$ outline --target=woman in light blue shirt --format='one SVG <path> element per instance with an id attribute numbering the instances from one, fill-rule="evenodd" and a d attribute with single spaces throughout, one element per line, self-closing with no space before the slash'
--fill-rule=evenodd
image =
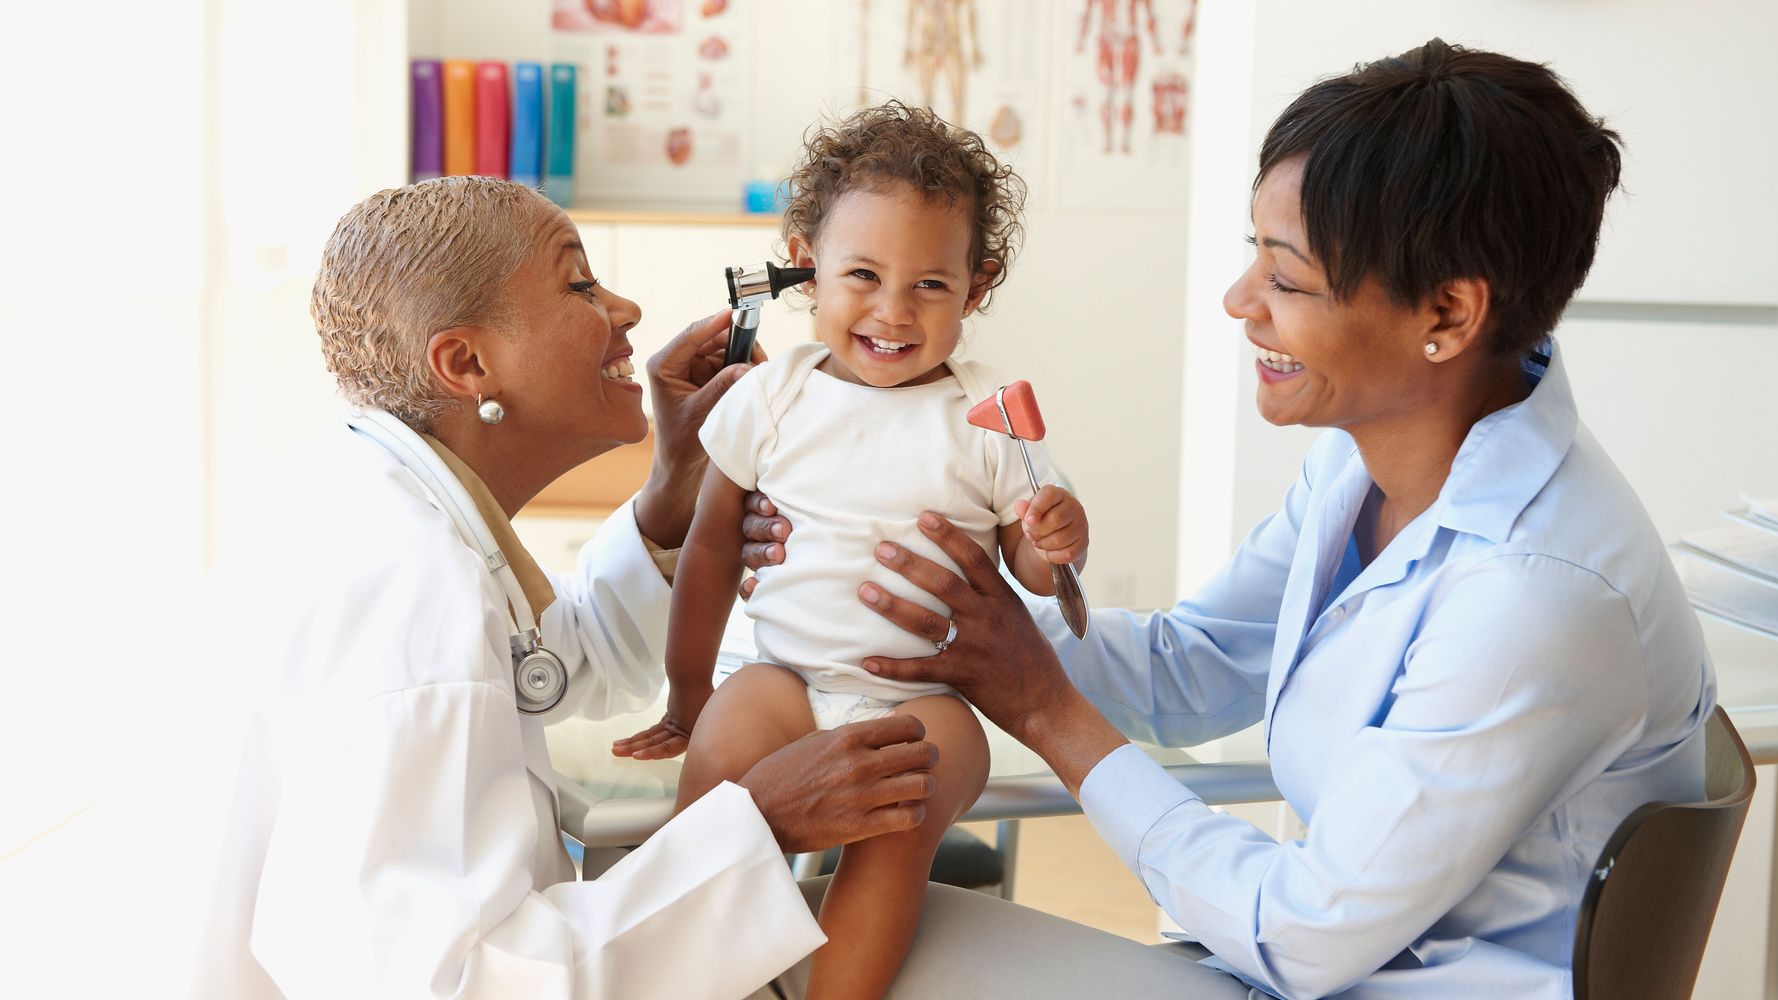
<path id="1" fill-rule="evenodd" d="M 964 568 L 964 577 L 887 545 L 881 559 L 953 609 L 948 620 L 866 584 L 859 596 L 892 620 L 937 642 L 954 626 L 956 639 L 927 659 L 866 662 L 886 677 L 954 684 L 990 718 L 1043 755 L 1157 902 L 1216 956 L 1209 963 L 1282 997 L 1568 997 L 1574 920 L 1591 864 L 1619 821 L 1645 801 L 1701 797 L 1704 724 L 1715 703 L 1715 683 L 1699 628 L 1657 534 L 1632 490 L 1579 419 L 1552 329 L 1592 263 L 1604 204 L 1619 180 L 1618 140 L 1544 66 L 1434 42 L 1312 86 L 1281 115 L 1264 141 L 1252 210 L 1257 258 L 1224 297 L 1257 353 L 1259 410 L 1272 423 L 1331 427 L 1310 451 L 1280 510 L 1258 526 L 1204 590 L 1165 612 L 1095 611 L 1087 640 L 1075 641 L 1051 609 L 1022 606 L 981 551 L 942 521 L 927 531 Z M 1277 787 L 1308 826 L 1303 839 L 1281 844 L 1245 821 L 1214 812 L 1125 740 L 1189 746 L 1241 729 L 1262 720 Z"/>

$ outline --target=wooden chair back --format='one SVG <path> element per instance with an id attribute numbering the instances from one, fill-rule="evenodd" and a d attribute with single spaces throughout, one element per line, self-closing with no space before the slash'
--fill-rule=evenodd
<path id="1" fill-rule="evenodd" d="M 1623 821 L 1605 845 L 1582 900 L 1576 929 L 1573 962 L 1575 1000 L 1685 1000 L 1690 997 L 1755 783 L 1754 768 L 1745 745 L 1719 706 L 1706 726 L 1706 798 L 1690 803 L 1652 802 L 1637 809 Z"/>

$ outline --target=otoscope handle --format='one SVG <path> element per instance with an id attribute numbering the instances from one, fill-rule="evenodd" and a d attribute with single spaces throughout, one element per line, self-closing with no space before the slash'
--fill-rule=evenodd
<path id="1" fill-rule="evenodd" d="M 758 305 L 745 305 L 733 311 L 730 333 L 725 351 L 724 366 L 745 362 L 751 359 L 759 325 L 760 311 Z"/>

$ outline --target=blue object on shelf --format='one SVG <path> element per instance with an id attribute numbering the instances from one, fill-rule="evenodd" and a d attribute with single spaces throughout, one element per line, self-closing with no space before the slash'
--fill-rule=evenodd
<path id="1" fill-rule="evenodd" d="M 526 187 L 541 188 L 543 181 L 544 120 L 542 66 L 535 62 L 519 62 L 514 66 L 513 85 L 513 114 L 511 122 L 511 146 L 509 160 L 509 179 Z"/>
<path id="2" fill-rule="evenodd" d="M 758 181 L 752 181 L 745 184 L 744 205 L 746 211 L 754 213 L 768 213 L 773 210 L 774 196 L 774 186 L 768 182 Z"/>
<path id="3" fill-rule="evenodd" d="M 569 207 L 574 199 L 574 151 L 576 127 L 577 70 L 575 64 L 555 63 L 550 68 L 548 120 L 547 165 L 545 180 L 545 194 L 563 208 Z"/>
<path id="4" fill-rule="evenodd" d="M 747 183 L 744 188 L 744 210 L 750 213 L 782 213 L 787 206 L 789 199 L 789 186 L 787 181 L 775 183 L 761 180 L 754 180 Z"/>

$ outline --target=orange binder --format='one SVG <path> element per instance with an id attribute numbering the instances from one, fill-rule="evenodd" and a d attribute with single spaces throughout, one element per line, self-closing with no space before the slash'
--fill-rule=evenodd
<path id="1" fill-rule="evenodd" d="M 444 114 L 444 174 L 449 175 L 466 175 L 475 173 L 475 63 L 465 60 L 449 60 L 444 63 L 443 80 Z"/>

